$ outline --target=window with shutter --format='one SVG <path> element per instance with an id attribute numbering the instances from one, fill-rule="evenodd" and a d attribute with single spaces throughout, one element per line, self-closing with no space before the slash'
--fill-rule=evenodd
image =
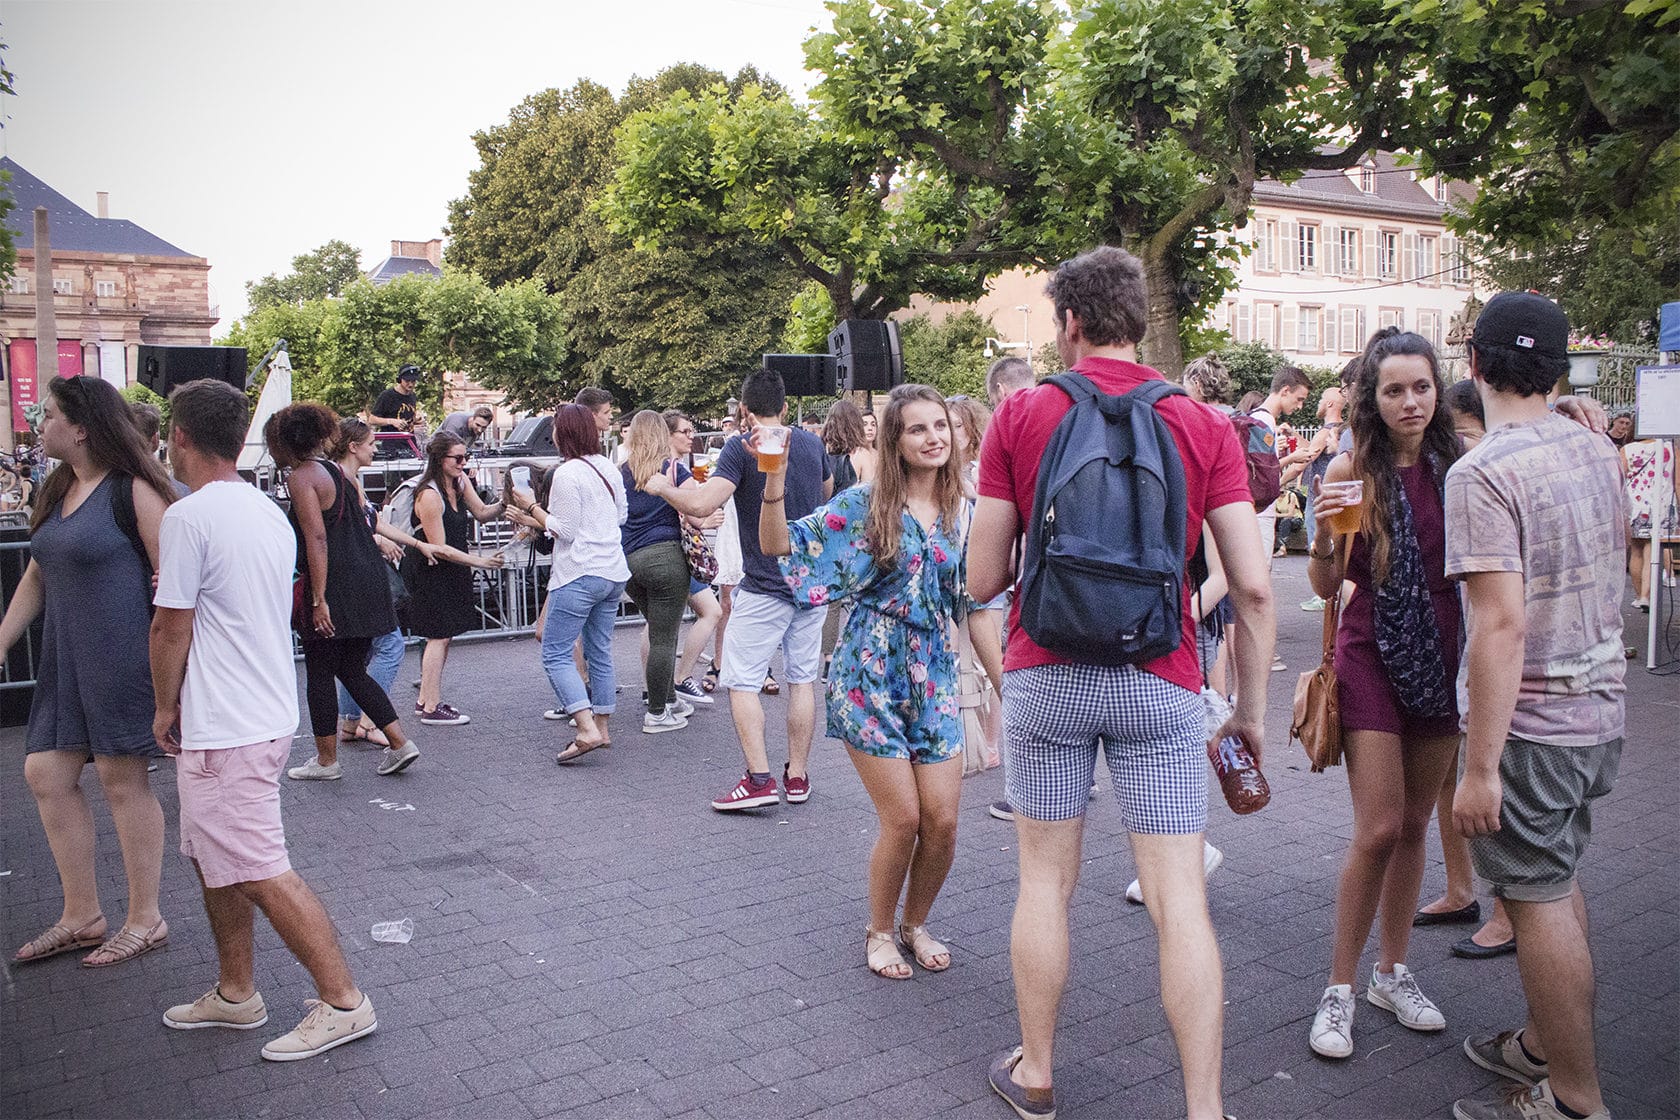
<path id="1" fill-rule="evenodd" d="M 1385 231 L 1378 232 L 1378 274 L 1381 279 L 1397 279 L 1399 272 L 1400 236 L 1396 231 Z"/>
<path id="2" fill-rule="evenodd" d="M 1418 242 L 1418 278 L 1429 285 L 1438 285 L 1441 279 L 1437 248 L 1439 239 L 1433 235 L 1420 235 Z"/>
<path id="3" fill-rule="evenodd" d="M 1364 278 L 1369 279 L 1380 279 L 1380 266 L 1378 250 L 1378 232 L 1375 227 L 1365 227 L 1362 233 L 1362 238 L 1364 261 Z"/>
<path id="4" fill-rule="evenodd" d="M 1276 338 L 1274 328 L 1274 305 L 1269 303 L 1258 303 L 1255 310 L 1255 341 L 1261 342 L 1269 346 L 1276 346 Z"/>
<path id="5" fill-rule="evenodd" d="M 1323 237 L 1321 251 L 1323 255 L 1323 271 L 1326 276 L 1336 276 L 1340 274 L 1339 242 L 1340 228 L 1334 225 L 1325 225 L 1322 231 Z"/>
<path id="6" fill-rule="evenodd" d="M 1280 263 L 1283 273 L 1293 273 L 1299 271 L 1298 255 L 1295 245 L 1297 233 L 1295 220 L 1285 219 L 1280 226 L 1280 238 L 1283 250 L 1280 256 Z"/>
<path id="7" fill-rule="evenodd" d="M 1406 232 L 1403 236 L 1402 253 L 1402 272 L 1399 279 L 1409 281 L 1417 279 L 1419 274 L 1416 267 L 1417 259 L 1417 240 L 1416 235 Z"/>
<path id="8" fill-rule="evenodd" d="M 1280 311 L 1279 318 L 1281 322 L 1281 336 L 1280 343 L 1278 348 L 1287 353 L 1297 351 L 1297 309 L 1289 305 L 1283 305 Z"/>
<path id="9" fill-rule="evenodd" d="M 1235 309 L 1234 316 L 1233 338 L 1236 342 L 1245 344 L 1253 341 L 1252 308 L 1246 304 L 1238 304 Z"/>

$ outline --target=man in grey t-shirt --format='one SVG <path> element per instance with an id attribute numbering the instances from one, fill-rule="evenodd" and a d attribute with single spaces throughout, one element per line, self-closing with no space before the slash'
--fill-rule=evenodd
<path id="1" fill-rule="evenodd" d="M 1447 575 L 1465 581 L 1469 637 L 1460 677 L 1465 746 L 1452 816 L 1460 832 L 1470 838 L 1474 869 L 1504 902 L 1512 923 L 1529 1015 L 1523 1029 L 1465 1039 L 1466 1055 L 1483 1069 L 1533 1087 L 1526 1098 L 1455 1102 L 1459 1120 L 1608 1119 L 1596 1072 L 1593 1026 L 1594 972 L 1576 866 L 1590 839 L 1592 802 L 1612 789 L 1624 731 L 1624 664 L 1620 605 L 1627 520 L 1617 453 L 1611 443 L 1587 428 L 1547 411 L 1546 394 L 1567 370 L 1568 323 L 1561 308 L 1533 292 L 1506 292 L 1489 301 L 1474 327 L 1469 367 L 1484 404 L 1488 435 L 1452 467 L 1446 479 Z"/>
<path id="2" fill-rule="evenodd" d="M 480 405 L 469 412 L 463 411 L 451 413 L 440 426 L 437 434 L 449 434 L 459 439 L 470 449 L 494 421 L 494 411 L 488 405 Z"/>

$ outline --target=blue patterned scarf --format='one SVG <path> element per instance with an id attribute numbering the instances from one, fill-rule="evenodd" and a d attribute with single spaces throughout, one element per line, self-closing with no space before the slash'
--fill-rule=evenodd
<path id="1" fill-rule="evenodd" d="M 1449 682 L 1440 649 L 1440 636 L 1417 537 L 1411 504 L 1397 470 L 1389 481 L 1390 551 L 1388 578 L 1374 590 L 1375 636 L 1378 650 L 1401 707 L 1418 717 L 1440 717 L 1452 714 L 1453 682 Z M 1433 477 L 1440 477 L 1432 462 L 1427 464 Z"/>

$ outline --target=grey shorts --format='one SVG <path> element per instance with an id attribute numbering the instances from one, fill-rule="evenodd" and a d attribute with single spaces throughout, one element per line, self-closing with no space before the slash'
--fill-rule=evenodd
<path id="1" fill-rule="evenodd" d="M 1499 767 L 1502 795 L 1499 831 L 1470 839 L 1473 868 L 1496 896 L 1523 902 L 1552 902 L 1568 897 L 1574 889 L 1577 865 L 1591 838 L 1591 802 L 1611 791 L 1619 765 L 1623 739 L 1587 747 L 1565 747 L 1539 744 L 1514 736 L 1507 739 Z"/>

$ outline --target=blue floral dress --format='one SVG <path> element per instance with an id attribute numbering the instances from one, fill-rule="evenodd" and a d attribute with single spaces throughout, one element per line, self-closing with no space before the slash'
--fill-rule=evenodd
<path id="1" fill-rule="evenodd" d="M 907 512 L 903 514 L 898 564 L 892 572 L 880 573 L 867 549 L 866 526 L 871 486 L 862 483 L 835 495 L 828 505 L 789 525 L 792 554 L 779 560 L 782 573 L 797 602 L 821 607 L 832 600 L 851 599 L 855 609 L 834 653 L 828 680 L 827 733 L 870 755 L 932 765 L 959 756 L 964 734 L 957 699 L 957 664 L 949 639 L 949 626 L 960 605 L 966 606 L 962 550 L 941 521 L 928 531 Z"/>

